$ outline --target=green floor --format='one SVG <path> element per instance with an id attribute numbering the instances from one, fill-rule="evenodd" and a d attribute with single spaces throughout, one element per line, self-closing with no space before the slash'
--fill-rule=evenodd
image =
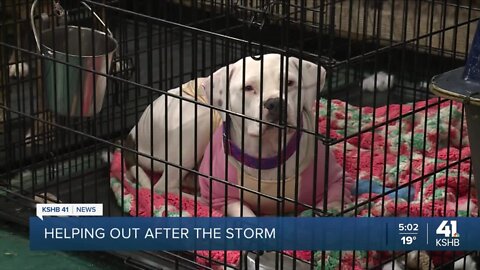
<path id="1" fill-rule="evenodd" d="M 0 221 L 0 269 L 6 269 L 23 270 L 32 269 L 36 270 L 40 269 L 51 270 L 59 269 L 64 270 L 100 269 L 105 270 L 113 269 L 117 270 L 122 269 L 130 269 L 123 264 L 121 260 L 109 255 L 102 253 L 76 253 L 54 252 L 29 251 L 28 231 L 13 224 Z"/>

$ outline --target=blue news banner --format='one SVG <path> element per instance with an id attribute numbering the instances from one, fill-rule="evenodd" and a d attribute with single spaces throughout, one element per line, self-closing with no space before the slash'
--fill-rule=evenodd
<path id="1" fill-rule="evenodd" d="M 270 217 L 252 218 L 140 218 L 128 217 L 44 217 L 43 220 L 34 216 L 30 220 L 30 247 L 34 250 L 202 250 L 466 250 L 480 250 L 480 218 L 331 218 L 327 217 L 307 218 Z"/>

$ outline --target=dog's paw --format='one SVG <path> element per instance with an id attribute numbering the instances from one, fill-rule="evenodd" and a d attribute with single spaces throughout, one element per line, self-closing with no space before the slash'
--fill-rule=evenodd
<path id="1" fill-rule="evenodd" d="M 24 77 L 28 76 L 29 72 L 29 66 L 26 62 L 23 62 L 19 63 L 9 64 L 9 77 L 23 78 Z"/>

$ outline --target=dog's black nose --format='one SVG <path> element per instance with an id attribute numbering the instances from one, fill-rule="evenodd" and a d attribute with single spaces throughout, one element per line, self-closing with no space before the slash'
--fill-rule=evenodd
<path id="1" fill-rule="evenodd" d="M 280 98 L 270 98 L 264 102 L 264 106 L 268 111 L 269 117 L 270 115 L 271 120 L 279 120 L 280 116 L 281 109 L 282 105 L 282 102 Z"/>
<path id="2" fill-rule="evenodd" d="M 264 102 L 264 107 L 270 112 L 280 111 L 281 102 L 280 98 L 271 98 Z"/>

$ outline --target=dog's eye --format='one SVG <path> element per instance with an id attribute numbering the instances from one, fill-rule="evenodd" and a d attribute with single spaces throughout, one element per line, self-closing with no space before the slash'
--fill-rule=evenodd
<path id="1" fill-rule="evenodd" d="M 288 86 L 293 86 L 295 82 L 292 80 L 288 80 L 287 85 Z"/>
<path id="2" fill-rule="evenodd" d="M 246 85 L 244 89 L 246 91 L 253 91 L 254 90 L 253 86 L 249 85 Z"/>

